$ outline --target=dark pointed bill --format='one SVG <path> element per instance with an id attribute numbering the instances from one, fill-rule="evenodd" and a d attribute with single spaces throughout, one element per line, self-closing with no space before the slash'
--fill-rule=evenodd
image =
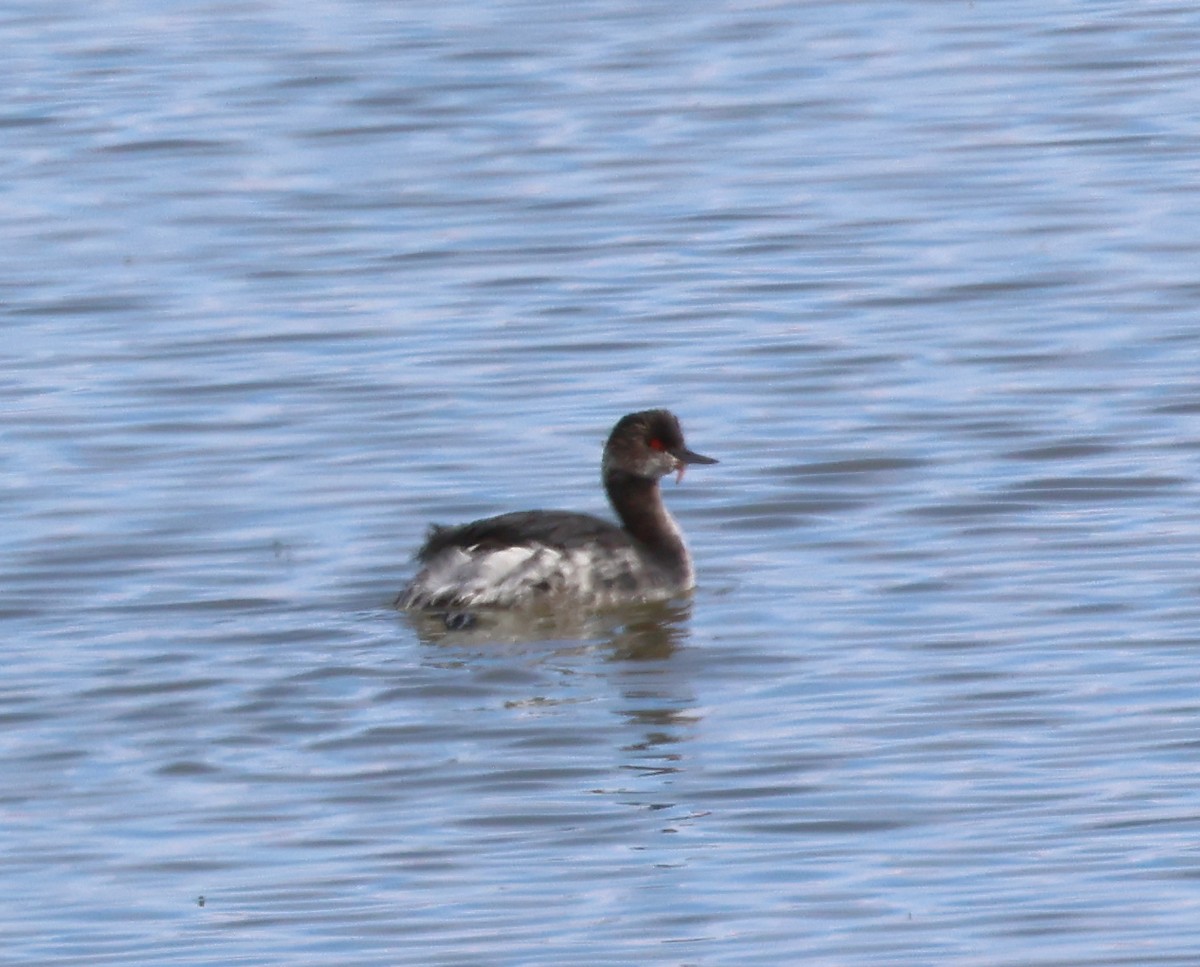
<path id="1" fill-rule="evenodd" d="M 708 465 L 719 463 L 717 459 L 696 453 L 685 447 L 680 447 L 669 451 L 679 462 L 676 478 L 677 484 L 682 481 L 687 466 L 691 464 Z"/>

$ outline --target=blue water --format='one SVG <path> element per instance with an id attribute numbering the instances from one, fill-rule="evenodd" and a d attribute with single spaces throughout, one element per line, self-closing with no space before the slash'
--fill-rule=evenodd
<path id="1" fill-rule="evenodd" d="M 124 2 L 37 0 L 0 12 L 0 323 L 0 524 L 0 935 L 11 964 L 666 965 L 1171 965 L 1200 963 L 1200 578 L 1200 328 L 1194 319 L 1200 249 L 1200 18 L 1185 4 L 616 3 Z M 600 443 L 622 412 L 664 404 L 679 413 L 693 447 L 721 459 L 665 491 L 693 549 L 700 584 L 692 601 L 549 637 L 426 636 L 390 607 L 426 525 L 539 506 L 606 513 L 597 478 Z"/>

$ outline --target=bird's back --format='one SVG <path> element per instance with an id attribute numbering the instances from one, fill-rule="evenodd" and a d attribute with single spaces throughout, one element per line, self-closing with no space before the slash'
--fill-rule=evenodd
<path id="1" fill-rule="evenodd" d="M 648 583 L 645 560 L 630 535 L 615 524 L 590 515 L 561 511 L 527 511 L 506 514 L 453 527 L 433 526 L 416 557 L 422 568 L 396 602 L 401 608 L 500 607 L 529 604 L 557 596 L 569 596 L 602 603 L 636 595 L 640 585 Z"/>

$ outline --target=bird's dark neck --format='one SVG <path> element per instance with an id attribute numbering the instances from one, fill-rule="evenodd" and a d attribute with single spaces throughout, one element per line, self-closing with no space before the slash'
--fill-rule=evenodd
<path id="1" fill-rule="evenodd" d="M 620 470 L 609 470 L 604 475 L 604 486 L 610 502 L 627 532 L 654 557 L 664 564 L 685 571 L 691 566 L 680 530 L 664 505 L 658 481 L 630 474 Z"/>

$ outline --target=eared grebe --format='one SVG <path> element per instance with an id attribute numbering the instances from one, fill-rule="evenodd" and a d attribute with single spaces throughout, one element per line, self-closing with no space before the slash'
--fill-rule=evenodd
<path id="1" fill-rule="evenodd" d="M 395 603 L 404 610 L 523 607 L 563 599 L 598 607 L 629 601 L 664 599 L 694 587 L 693 566 L 680 530 L 663 503 L 658 479 L 675 471 L 681 481 L 687 464 L 713 464 L 718 461 L 687 449 L 679 422 L 671 412 L 659 409 L 629 414 L 616 423 L 603 450 L 602 469 L 604 488 L 622 526 L 589 515 L 560 511 L 531 511 L 510 513 L 453 527 L 433 526 L 416 557 L 422 568 Z"/>

